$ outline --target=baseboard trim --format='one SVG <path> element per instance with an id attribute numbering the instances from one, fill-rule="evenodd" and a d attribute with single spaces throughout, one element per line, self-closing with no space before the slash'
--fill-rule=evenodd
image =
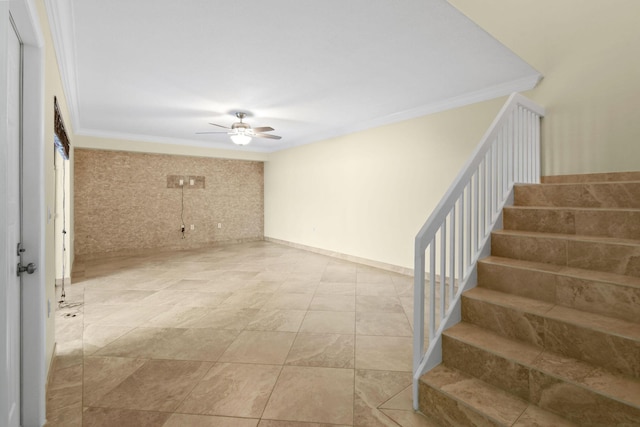
<path id="1" fill-rule="evenodd" d="M 408 268 L 382 262 L 359 257 L 342 253 L 319 248 L 288 241 L 265 236 L 263 240 L 270 242 L 279 244 L 327 256 L 376 268 L 408 276 L 413 276 L 413 269 Z"/>
<path id="2" fill-rule="evenodd" d="M 45 388 L 45 393 L 47 393 L 49 388 L 49 386 L 51 383 L 52 377 L 56 367 L 56 361 L 57 343 L 54 342 L 54 345 L 50 362 L 49 363 L 49 368 L 47 374 Z"/>
<path id="3" fill-rule="evenodd" d="M 234 239 L 196 244 L 190 246 L 178 247 L 169 246 L 156 248 L 149 248 L 131 249 L 109 252 L 82 254 L 75 254 L 74 269 L 76 264 L 90 261 L 123 257 L 145 255 L 157 253 L 170 252 L 178 251 L 183 252 L 229 245 L 255 242 L 264 240 L 261 235 L 256 237 Z M 75 270 L 72 274 L 72 278 L 75 272 Z"/>

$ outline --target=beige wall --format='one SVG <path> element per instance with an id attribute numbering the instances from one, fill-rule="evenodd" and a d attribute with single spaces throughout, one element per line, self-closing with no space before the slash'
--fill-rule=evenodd
<path id="1" fill-rule="evenodd" d="M 45 42 L 45 91 L 44 102 L 45 126 L 44 145 L 45 207 L 47 211 L 47 219 L 45 231 L 45 260 L 44 264 L 46 293 L 51 306 L 51 313 L 47 320 L 46 329 L 47 366 L 50 365 L 55 343 L 55 318 L 54 314 L 57 301 L 55 293 L 56 260 L 55 251 L 55 189 L 54 150 L 54 96 L 57 98 L 65 124 L 73 143 L 73 136 L 72 124 L 68 112 L 66 100 L 62 87 L 56 55 L 53 46 L 49 24 L 43 0 L 36 0 L 39 17 Z M 73 150 L 68 165 L 72 173 L 73 170 Z M 73 230 L 69 229 L 71 243 Z M 69 212 L 71 220 L 73 212 Z M 70 254 L 74 250 L 71 245 Z"/>
<path id="2" fill-rule="evenodd" d="M 60 286 L 63 276 L 65 280 L 65 284 L 69 284 L 71 275 L 71 241 L 70 237 L 74 234 L 71 219 L 72 198 L 71 193 L 72 175 L 70 171 L 72 165 L 69 160 L 65 160 L 57 151 L 54 155 L 54 172 L 56 179 L 55 190 L 55 231 L 54 235 L 55 253 L 56 283 Z M 63 254 L 63 240 L 64 238 L 65 250 Z M 63 235 L 63 229 L 67 231 Z"/>
<path id="3" fill-rule="evenodd" d="M 277 239 L 407 268 L 413 267 L 413 241 L 416 234 L 481 138 L 505 100 L 500 99 L 406 121 L 271 154 L 265 166 L 265 236 Z"/>
<path id="4" fill-rule="evenodd" d="M 449 0 L 452 4 L 538 70 L 546 77 L 537 88 L 525 94 L 546 108 L 543 131 L 542 167 L 545 175 L 627 171 L 640 171 L 640 124 L 637 99 L 640 92 L 640 32 L 637 21 L 640 16 L 640 0 L 593 1 L 575 0 L 558 0 L 543 2 L 536 0 Z"/>
<path id="5" fill-rule="evenodd" d="M 76 148 L 75 153 L 74 195 L 75 213 L 75 256 L 79 260 L 112 253 L 133 253 L 150 249 L 173 250 L 210 246 L 219 243 L 263 239 L 264 200 L 263 162 L 236 160 Z M 205 176 L 204 188 L 184 187 L 184 223 L 187 229 L 183 240 L 180 230 L 181 223 L 182 189 L 166 187 L 168 175 Z M 192 223 L 196 229 L 189 230 Z"/>
<path id="6" fill-rule="evenodd" d="M 496 114 L 502 101 L 491 101 L 277 153 L 271 155 L 265 169 L 265 236 L 405 267 L 412 268 L 414 237 Z M 525 94 L 546 108 L 542 134 L 542 172 L 546 175 L 640 170 L 640 123 L 636 99 L 640 89 L 640 33 L 637 29 L 640 4 L 637 0 L 616 0 L 612 2 L 569 0 L 542 3 L 536 0 L 513 1 L 509 0 L 450 0 L 451 3 L 546 76 L 537 88 Z"/>

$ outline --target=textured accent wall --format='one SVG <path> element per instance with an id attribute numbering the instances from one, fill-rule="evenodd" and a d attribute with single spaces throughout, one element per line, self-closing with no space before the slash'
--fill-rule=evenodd
<path id="1" fill-rule="evenodd" d="M 263 238 L 264 216 L 264 175 L 262 162 L 117 151 L 97 150 L 76 148 L 74 176 L 75 236 L 75 256 L 84 259 L 116 253 L 136 253 L 151 249 L 174 250 L 211 246 L 220 243 L 259 240 Z M 168 176 L 185 176 L 183 217 L 186 228 L 183 240 L 181 230 L 181 210 L 183 189 L 168 187 Z M 188 180 L 190 176 L 204 177 L 204 181 L 190 188 Z"/>

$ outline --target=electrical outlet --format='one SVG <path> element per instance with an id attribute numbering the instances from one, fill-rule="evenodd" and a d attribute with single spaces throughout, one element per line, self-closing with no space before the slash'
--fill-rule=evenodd
<path id="1" fill-rule="evenodd" d="M 195 229 L 195 225 L 193 224 L 190 225 L 190 230 L 194 230 Z"/>
<path id="2" fill-rule="evenodd" d="M 222 224 L 220 223 L 218 223 L 217 226 L 218 229 L 222 228 Z"/>
<path id="3" fill-rule="evenodd" d="M 183 223 L 181 226 L 181 232 L 184 233 L 185 231 L 185 226 Z"/>
<path id="4" fill-rule="evenodd" d="M 184 185 L 184 180 L 182 179 L 179 180 L 179 185 L 182 186 Z"/>
<path id="5" fill-rule="evenodd" d="M 193 186 L 194 184 L 194 179 L 190 179 L 190 185 Z"/>

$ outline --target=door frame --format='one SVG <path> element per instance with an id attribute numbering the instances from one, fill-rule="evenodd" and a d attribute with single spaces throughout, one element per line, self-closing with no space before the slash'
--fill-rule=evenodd
<path id="1" fill-rule="evenodd" d="M 24 258 L 37 264 L 38 270 L 32 275 L 22 275 L 21 332 L 22 341 L 21 356 L 21 425 L 25 427 L 44 425 L 46 417 L 45 407 L 46 389 L 46 321 L 48 314 L 48 305 L 46 300 L 45 271 L 46 258 L 45 253 L 44 233 L 46 222 L 50 220 L 45 212 L 44 157 L 44 105 L 45 59 L 44 41 L 35 0 L 10 0 L 7 8 L 0 9 L 0 19 L 5 19 L 8 23 L 10 14 L 23 44 L 22 48 L 23 66 L 22 113 L 22 142 L 24 155 L 22 161 L 22 242 L 27 251 Z M 7 46 L 2 44 L 0 55 L 6 55 Z M 7 202 L 3 202 L 5 208 L 0 210 L 0 215 L 5 215 Z"/>

